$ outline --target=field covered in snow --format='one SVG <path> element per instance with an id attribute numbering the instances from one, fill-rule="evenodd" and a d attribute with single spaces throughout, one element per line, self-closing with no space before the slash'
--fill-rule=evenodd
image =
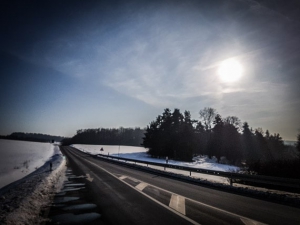
<path id="1" fill-rule="evenodd" d="M 1 188 L 11 183 L 24 177 L 33 172 L 38 168 L 45 164 L 55 153 L 54 149 L 54 145 L 47 143 L 34 142 L 20 141 L 0 139 L 0 188 Z"/>
<path id="2" fill-rule="evenodd" d="M 92 145 L 75 144 L 71 146 L 85 152 L 92 154 L 104 154 L 114 156 L 118 156 L 123 158 L 127 158 L 145 161 L 151 162 L 164 163 L 167 161 L 164 159 L 153 158 L 147 154 L 147 149 L 142 147 L 126 146 Z M 169 164 L 185 166 L 196 168 L 199 168 L 213 170 L 230 172 L 237 171 L 241 168 L 235 166 L 222 164 L 217 163 L 215 158 L 211 159 L 205 156 L 194 157 L 194 161 L 190 163 L 186 162 L 171 160 L 168 161 Z M 103 151 L 99 150 L 103 147 Z"/>

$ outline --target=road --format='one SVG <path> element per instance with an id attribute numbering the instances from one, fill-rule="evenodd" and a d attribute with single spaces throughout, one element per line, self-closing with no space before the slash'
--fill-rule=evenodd
<path id="1" fill-rule="evenodd" d="M 62 152 L 67 156 L 68 161 L 76 171 L 79 174 L 87 176 L 89 189 L 95 203 L 100 209 L 104 224 L 244 224 L 248 225 L 255 224 L 300 224 L 300 209 L 247 197 L 186 183 L 168 178 L 155 175 L 130 168 L 106 162 L 93 157 L 79 151 L 71 147 L 61 147 Z"/>

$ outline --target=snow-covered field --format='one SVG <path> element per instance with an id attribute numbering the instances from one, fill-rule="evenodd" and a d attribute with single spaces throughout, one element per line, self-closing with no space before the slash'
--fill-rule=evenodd
<path id="1" fill-rule="evenodd" d="M 31 142 L 23 141 L 8 140 L 0 139 L 0 189 L 8 184 L 20 179 L 36 170 L 38 168 L 42 166 L 47 161 L 55 154 L 54 147 L 52 144 L 48 143 Z"/>
<path id="2" fill-rule="evenodd" d="M 0 224 L 14 225 L 33 224 L 42 224 L 45 219 L 40 215 L 41 210 L 50 204 L 54 193 L 60 189 L 64 178 L 64 171 L 66 170 L 64 158 L 59 149 L 59 146 L 48 143 L 43 143 L 19 141 L 5 140 L 0 139 L 0 197 Z M 51 160 L 53 167 L 51 172 L 49 164 Z"/>
<path id="3" fill-rule="evenodd" d="M 75 144 L 71 146 L 85 152 L 92 154 L 104 154 L 114 156 L 118 156 L 123 158 L 127 158 L 145 161 L 151 162 L 164 163 L 167 161 L 164 159 L 153 158 L 147 154 L 147 149 L 142 147 L 124 146 L 119 146 L 97 145 L 89 145 Z M 241 168 L 235 166 L 222 164 L 217 163 L 215 158 L 211 159 L 205 156 L 200 157 L 195 157 L 193 162 L 189 163 L 180 161 L 170 160 L 167 162 L 170 164 L 190 167 L 197 168 L 213 170 L 222 171 L 237 171 Z M 103 147 L 103 151 L 99 150 Z"/>

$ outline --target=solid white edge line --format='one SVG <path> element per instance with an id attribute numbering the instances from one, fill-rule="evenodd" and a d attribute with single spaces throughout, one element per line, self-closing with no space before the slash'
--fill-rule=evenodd
<path id="1" fill-rule="evenodd" d="M 173 209 L 165 205 L 153 198 L 147 195 L 141 191 L 140 191 L 134 187 L 130 185 L 124 181 L 120 179 L 116 176 L 105 169 L 103 167 L 99 166 L 96 164 L 85 159 L 82 159 L 89 163 L 93 165 L 106 172 L 117 179 L 125 184 L 131 188 L 137 191 L 146 197 L 150 199 L 163 207 L 172 212 L 176 214 L 186 220 L 193 224 L 198 225 L 202 225 L 195 221 L 185 216 Z"/>

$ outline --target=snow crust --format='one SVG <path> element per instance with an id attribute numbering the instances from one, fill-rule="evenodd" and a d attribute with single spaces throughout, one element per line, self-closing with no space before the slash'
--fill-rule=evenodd
<path id="1" fill-rule="evenodd" d="M 55 154 L 54 149 L 54 145 L 47 143 L 20 141 L 0 139 L 0 188 L 1 188 L 11 183 L 24 177 L 33 172 L 38 168 L 42 166 L 47 161 Z"/>
<path id="2" fill-rule="evenodd" d="M 75 144 L 71 146 L 75 148 L 84 152 L 92 154 L 102 154 L 114 156 L 118 156 L 123 158 L 127 158 L 145 161 L 151 162 L 162 163 L 166 163 L 166 160 L 161 158 L 153 158 L 147 154 L 147 149 L 142 147 L 128 146 L 119 146 L 111 145 L 113 146 L 103 145 L 91 145 Z M 217 163 L 217 159 L 215 158 L 210 159 L 206 156 L 199 156 L 194 158 L 192 163 L 185 162 L 173 160 L 168 160 L 168 164 L 170 164 L 190 167 L 197 168 L 229 172 L 238 171 L 241 169 L 235 166 Z M 102 147 L 104 151 L 99 151 Z"/>

